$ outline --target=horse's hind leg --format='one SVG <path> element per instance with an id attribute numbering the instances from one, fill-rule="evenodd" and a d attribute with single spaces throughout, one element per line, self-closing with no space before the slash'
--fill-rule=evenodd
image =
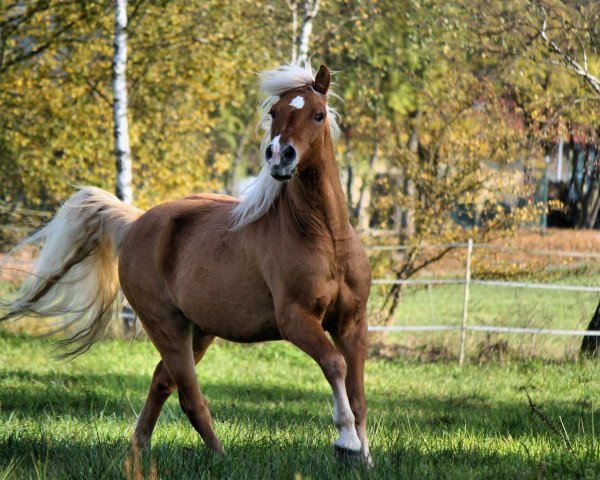
<path id="1" fill-rule="evenodd" d="M 355 418 L 355 423 L 357 432 L 362 445 L 362 453 L 366 457 L 368 464 L 372 463 L 369 451 L 366 426 L 366 414 L 367 410 L 364 389 L 364 368 L 368 345 L 368 335 L 366 317 L 362 320 L 356 323 L 353 318 L 346 324 L 332 332 L 332 337 L 336 345 L 344 356 L 347 366 L 347 372 L 345 384 L 351 408 Z"/>
<path id="2" fill-rule="evenodd" d="M 175 383 L 166 369 L 163 362 L 161 360 L 156 367 L 153 376 L 147 399 L 137 421 L 134 436 L 134 440 L 139 448 L 149 446 L 151 436 L 163 406 L 167 399 L 176 388 Z"/>
<path id="3" fill-rule="evenodd" d="M 339 433 L 338 439 L 333 443 L 337 450 L 345 454 L 360 455 L 362 445 L 356 431 L 354 415 L 350 407 L 345 382 L 347 367 L 343 356 L 328 339 L 319 320 L 311 314 L 299 308 L 289 308 L 287 312 L 280 318 L 279 327 L 283 337 L 301 349 L 315 360 L 321 368 L 332 389 L 334 408 L 334 423 Z"/>
<path id="4" fill-rule="evenodd" d="M 195 328 L 193 333 L 192 348 L 190 349 L 193 353 L 192 372 L 192 380 L 181 380 L 183 387 L 179 387 L 176 379 L 190 374 L 180 372 L 189 370 L 189 365 L 182 369 L 176 354 L 168 353 L 169 360 L 165 360 L 165 355 L 162 350 L 172 350 L 164 347 L 158 348 L 163 358 L 156 367 L 147 400 L 136 424 L 134 439 L 140 447 L 148 444 L 153 430 L 163 406 L 167 399 L 175 389 L 179 389 L 180 404 L 195 428 L 201 435 L 207 445 L 219 453 L 224 452 L 212 427 L 212 423 L 206 401 L 201 393 L 196 380 L 194 365 L 199 362 L 214 339 L 214 336 L 202 333 L 199 329 Z M 182 348 L 179 353 L 183 360 L 183 364 L 189 363 L 189 352 L 188 348 Z M 175 346 L 176 340 L 172 337 L 168 343 Z M 168 364 L 175 364 L 175 368 L 168 368 Z M 186 344 L 190 341 L 185 339 Z M 184 334 L 185 337 L 190 334 Z"/>

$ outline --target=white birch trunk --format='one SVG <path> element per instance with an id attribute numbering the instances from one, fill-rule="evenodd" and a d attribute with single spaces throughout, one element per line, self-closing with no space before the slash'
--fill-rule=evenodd
<path id="1" fill-rule="evenodd" d="M 114 96 L 113 109 L 116 164 L 116 196 L 130 205 L 133 201 L 132 178 L 132 165 L 128 131 L 127 108 L 126 67 L 127 59 L 127 0 L 115 0 L 115 29 L 114 54 L 112 67 Z"/>
<path id="2" fill-rule="evenodd" d="M 297 8 L 298 4 L 297 0 L 291 1 L 292 0 L 287 0 L 288 8 L 290 9 L 292 16 L 292 49 L 291 64 L 297 64 L 297 50 L 298 46 L 297 37 L 297 27 L 298 29 L 297 20 Z"/>
<path id="3" fill-rule="evenodd" d="M 315 18 L 318 12 L 320 4 L 320 0 L 306 0 L 304 6 L 304 12 L 301 31 L 298 40 L 298 48 L 297 46 L 298 55 L 296 61 L 297 64 L 302 64 L 308 61 L 309 55 L 309 50 L 314 18 Z"/>

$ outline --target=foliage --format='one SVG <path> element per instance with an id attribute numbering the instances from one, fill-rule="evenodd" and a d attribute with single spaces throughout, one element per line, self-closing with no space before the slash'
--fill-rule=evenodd
<path id="1" fill-rule="evenodd" d="M 568 186 L 569 196 L 562 199 L 563 208 L 570 223 L 578 227 L 593 228 L 597 222 L 600 206 L 600 178 L 597 161 L 599 128 L 597 115 L 600 98 L 599 62 L 598 51 L 600 44 L 600 3 L 590 2 L 522 0 L 501 5 L 498 10 L 483 10 L 478 14 L 485 28 L 478 27 L 480 37 L 486 41 L 484 52 L 503 50 L 508 60 L 502 77 L 521 116 L 533 150 L 537 148 L 537 165 L 542 168 L 541 158 L 551 154 L 558 137 L 566 138 L 572 167 Z"/>
<path id="2" fill-rule="evenodd" d="M 185 2 L 140 2 L 133 4 L 129 28 L 129 84 L 132 150 L 134 155 L 134 176 L 139 204 L 143 207 L 193 191 L 223 189 L 223 174 L 231 164 L 235 143 L 254 117 L 256 92 L 254 74 L 257 65 L 267 64 L 269 57 L 255 47 L 261 40 L 255 27 L 260 16 L 251 2 L 236 2 L 236 8 L 219 2 L 208 2 L 193 7 Z M 32 51 L 41 51 L 20 61 L 8 60 L 1 79 L 0 104 L 2 109 L 0 173 L 0 197 L 10 201 L 17 199 L 30 205 L 53 205 L 70 194 L 73 185 L 92 184 L 112 190 L 114 181 L 110 84 L 112 37 L 111 2 L 66 6 L 61 2 L 47 2 L 46 8 L 24 11 L 18 6 L 9 7 L 3 12 L 6 24 L 21 22 L 23 29 L 13 32 L 15 43 L 30 43 Z M 42 49 L 47 39 L 41 33 L 56 22 L 70 24 L 69 42 L 59 37 Z"/>
<path id="3" fill-rule="evenodd" d="M 375 466 L 369 470 L 345 467 L 334 459 L 331 444 L 336 435 L 331 420 L 329 388 L 318 366 L 298 349 L 283 343 L 247 346 L 218 343 L 211 348 L 198 368 L 200 380 L 228 456 L 220 459 L 207 451 L 180 409 L 176 398 L 170 398 L 158 423 L 151 452 L 141 457 L 144 473 L 149 476 L 154 460 L 159 478 L 346 478 L 440 478 L 440 472 L 451 478 L 597 478 L 599 455 L 594 418 L 599 393 L 591 387 L 598 376 L 598 364 L 562 362 L 547 364 L 538 362 L 468 365 L 459 371 L 453 364 L 374 360 L 367 362 L 366 388 L 369 405 L 369 432 Z M 67 365 L 47 361 L 47 342 L 6 333 L 0 334 L 0 475 L 7 470 L 9 479 L 36 478 L 36 471 L 45 470 L 48 478 L 124 478 L 124 463 L 131 450 L 129 439 L 132 425 L 145 397 L 157 355 L 149 341 L 109 341 Z M 564 425 L 572 447 L 530 411 L 526 392 L 551 425 Z"/>
<path id="4" fill-rule="evenodd" d="M 507 80 L 504 57 L 511 57 L 511 86 L 519 96 L 525 86 L 526 98 L 540 99 L 538 78 L 551 68 L 529 62 L 526 76 L 521 65 L 529 61 L 515 54 L 515 41 L 499 48 L 500 40 L 484 31 L 494 29 L 499 19 L 512 19 L 520 11 L 501 2 L 492 2 L 484 9 L 472 7 L 468 1 L 449 5 L 431 0 L 421 3 L 374 0 L 367 2 L 324 3 L 316 17 L 313 38 L 313 61 L 323 60 L 339 70 L 345 135 L 339 150 L 347 171 L 351 211 L 363 217 L 374 169 L 410 166 L 414 171 L 422 167 L 407 154 L 405 146 L 414 128 L 419 127 L 424 144 L 439 133 L 444 114 L 465 111 L 478 94 L 491 116 L 478 129 L 490 128 L 503 92 L 500 83 Z M 205 2 L 199 6 L 177 1 L 148 2 L 137 0 L 130 4 L 129 50 L 130 110 L 137 196 L 142 207 L 196 190 L 234 190 L 238 172 L 249 166 L 256 169 L 256 140 L 252 133 L 256 93 L 253 72 L 290 58 L 291 13 L 285 2 L 257 4 L 250 2 Z M 41 0 L 27 4 L 7 4 L 0 12 L 2 32 L 1 96 L 2 119 L 0 142 L 0 196 L 5 199 L 52 206 L 71 192 L 71 184 L 92 183 L 112 190 L 113 176 L 110 79 L 113 16 L 111 2 L 57 2 Z M 458 144 L 475 132 L 458 124 L 453 127 L 452 162 L 463 156 Z M 520 141 L 505 141 L 505 157 L 519 153 Z M 523 99 L 532 118 L 538 118 L 543 108 L 531 106 Z M 450 99 L 449 112 L 437 110 Z M 480 161 L 490 160 L 483 149 Z M 431 177 L 431 172 L 423 172 L 423 179 Z M 473 169 L 471 158 L 465 167 Z"/>
<path id="5" fill-rule="evenodd" d="M 393 228 L 396 241 L 414 248 L 392 266 L 397 278 L 409 278 L 437 257 L 423 264 L 415 256 L 420 244 L 461 241 L 471 237 L 478 241 L 512 235 L 518 225 L 539 223 L 541 213 L 539 180 L 545 168 L 543 159 L 559 135 L 574 137 L 583 125 L 593 146 L 598 128 L 598 108 L 591 74 L 598 68 L 598 3 L 526 0 L 477 2 L 349 0 L 321 3 L 313 24 L 312 63 L 326 62 L 336 71 L 343 136 L 337 148 L 352 221 L 357 227 Z M 211 0 L 198 5 L 178 0 L 132 0 L 130 5 L 128 85 L 130 105 L 130 131 L 137 202 L 142 208 L 198 190 L 235 192 L 240 178 L 259 169 L 255 72 L 291 58 L 293 42 L 292 8 L 300 3 L 280 0 L 225 2 Z M 112 190 L 114 181 L 110 83 L 113 25 L 112 2 L 63 2 L 40 0 L 34 2 L 5 4 L 0 10 L 1 43 L 0 76 L 0 198 L 15 204 L 53 207 L 72 192 L 72 185 L 93 184 Z M 600 211 L 600 187 L 597 161 L 588 154 L 582 164 L 586 177 L 574 183 L 579 226 L 592 226 Z M 393 288 L 386 309 L 391 316 L 399 300 L 400 288 Z M 573 59 L 586 67 L 587 77 L 574 67 Z"/>

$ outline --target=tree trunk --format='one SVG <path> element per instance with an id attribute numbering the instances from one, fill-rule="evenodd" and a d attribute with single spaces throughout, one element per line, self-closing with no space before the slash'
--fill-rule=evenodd
<path id="1" fill-rule="evenodd" d="M 582 171 L 581 188 L 581 196 L 580 200 L 581 204 L 581 216 L 579 222 L 579 227 L 585 227 L 588 221 L 589 205 L 590 197 L 592 190 L 588 185 L 588 181 L 587 177 L 588 173 L 589 155 L 589 150 L 584 146 L 586 150 L 584 157 L 583 167 Z"/>
<path id="2" fill-rule="evenodd" d="M 588 228 L 593 229 L 595 228 L 597 223 L 598 217 L 600 210 L 600 186 L 597 185 L 595 189 L 597 190 L 597 194 L 595 197 L 594 204 L 591 210 L 588 221 Z M 593 183 L 599 183 L 595 178 Z"/>
<path id="3" fill-rule="evenodd" d="M 114 96 L 113 109 L 116 164 L 116 196 L 129 205 L 133 202 L 132 179 L 132 166 L 128 132 L 126 70 L 127 56 L 127 0 L 115 0 L 115 29 L 114 54 L 112 67 Z"/>
<path id="4" fill-rule="evenodd" d="M 369 160 L 369 169 L 367 173 L 363 175 L 357 203 L 355 209 L 356 224 L 360 228 L 368 228 L 369 224 L 368 220 L 366 217 L 366 212 L 369 201 L 368 200 L 368 190 L 371 184 L 371 180 L 375 163 L 378 157 L 379 151 L 379 143 L 376 143 L 372 154 Z"/>
<path id="5" fill-rule="evenodd" d="M 292 16 L 292 53 L 291 64 L 296 64 L 297 60 L 297 56 L 298 42 L 297 35 L 298 25 L 297 12 L 298 0 L 290 1 L 292 0 L 287 0 L 288 8 L 290 9 Z"/>
<path id="6" fill-rule="evenodd" d="M 580 355 L 590 357 L 597 357 L 600 352 L 600 337 L 594 336 L 584 336 L 580 350 Z M 600 331 L 600 302 L 597 307 L 593 317 L 588 326 L 587 331 Z"/>
<path id="7" fill-rule="evenodd" d="M 401 216 L 400 233 L 400 243 L 403 244 L 407 243 L 409 238 L 413 236 L 415 231 L 414 218 L 414 207 L 410 205 L 404 208 Z M 413 128 L 408 143 L 409 151 L 415 155 L 415 159 L 418 159 L 419 153 L 419 138 L 418 125 L 423 113 L 419 110 L 415 115 Z M 414 201 L 415 193 L 415 188 L 414 181 L 405 174 L 402 188 L 402 192 L 405 198 L 408 198 Z"/>
<path id="8" fill-rule="evenodd" d="M 318 12 L 320 4 L 320 0 L 305 0 L 304 5 L 304 12 L 301 30 L 298 39 L 298 55 L 295 64 L 302 64 L 308 61 L 309 55 L 310 40 L 313 26 L 313 21 Z"/>

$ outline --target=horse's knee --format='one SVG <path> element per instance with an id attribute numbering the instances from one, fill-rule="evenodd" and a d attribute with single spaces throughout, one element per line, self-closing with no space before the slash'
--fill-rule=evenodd
<path id="1" fill-rule="evenodd" d="M 153 389 L 156 394 L 160 396 L 168 396 L 173 393 L 177 386 L 172 381 L 160 380 L 153 384 Z"/>
<path id="2" fill-rule="evenodd" d="M 165 371 L 161 371 L 157 368 L 156 372 L 151 385 L 151 390 L 154 395 L 160 398 L 166 398 L 170 396 L 175 390 L 177 388 L 175 383 L 171 377 Z"/>

